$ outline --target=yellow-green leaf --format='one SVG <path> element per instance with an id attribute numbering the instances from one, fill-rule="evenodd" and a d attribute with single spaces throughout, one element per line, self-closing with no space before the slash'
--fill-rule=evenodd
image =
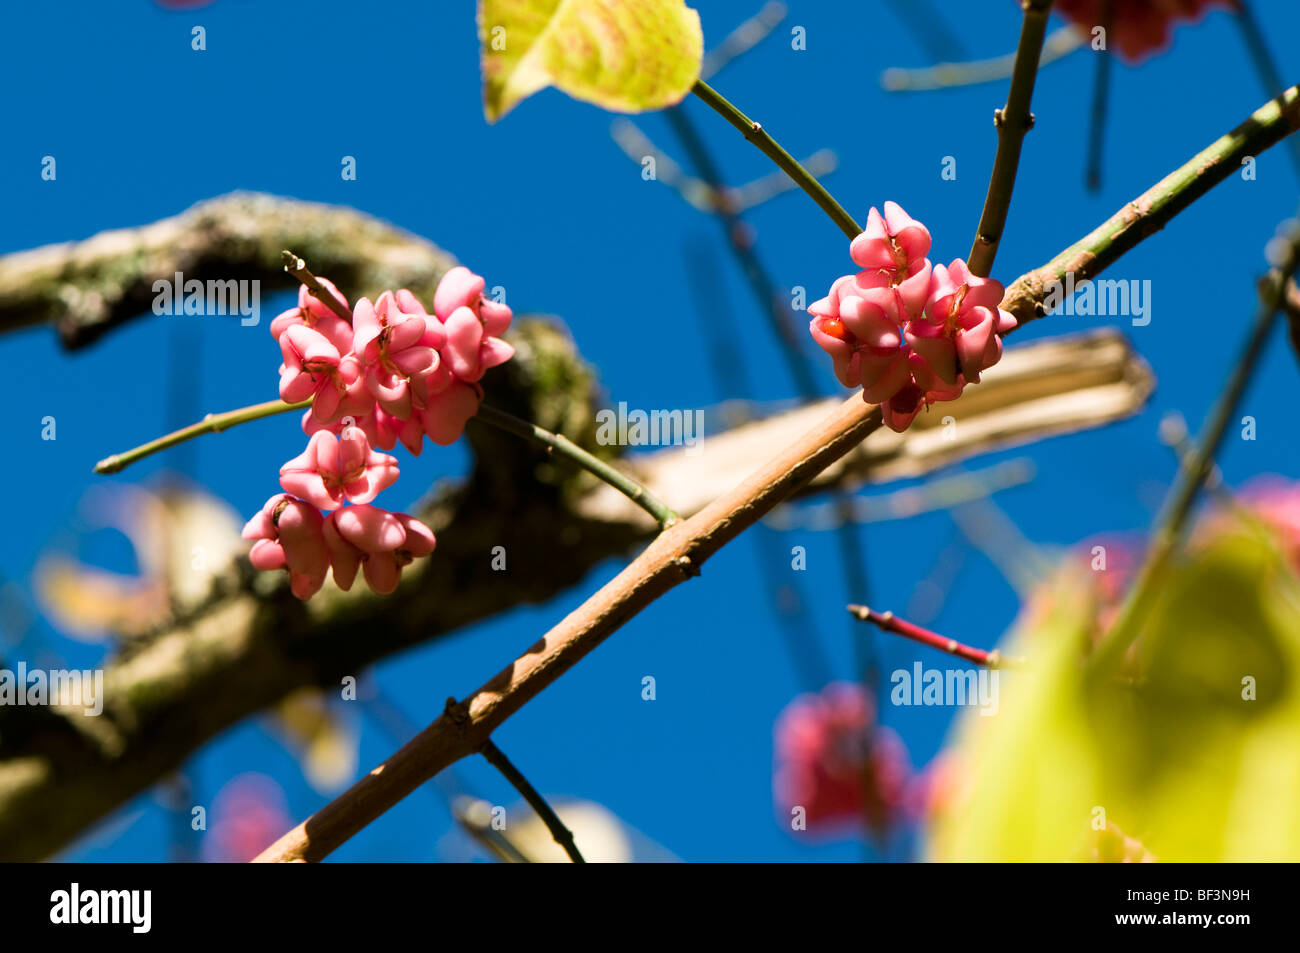
<path id="1" fill-rule="evenodd" d="M 1165 578 L 1134 653 L 1110 670 L 1084 674 L 1092 621 L 1079 596 L 1087 582 L 1064 575 L 1040 602 L 1049 608 L 1021 627 L 1004 651 L 1029 659 L 1026 670 L 1003 673 L 997 716 L 963 716 L 951 754 L 958 790 L 931 828 L 928 852 L 933 859 L 1064 861 L 1108 854 L 1097 845 L 1118 832 L 1133 840 L 1131 854 L 1167 861 L 1279 861 L 1300 856 L 1300 582 L 1275 542 L 1251 526 L 1224 521 L 1189 551 Z"/>
<path id="2" fill-rule="evenodd" d="M 637 112 L 673 106 L 688 93 L 698 77 L 703 51 L 703 40 L 698 13 L 680 0 L 480 0 L 479 15 L 485 115 L 493 123 L 525 98 L 552 84 L 574 97 L 614 111 Z"/>

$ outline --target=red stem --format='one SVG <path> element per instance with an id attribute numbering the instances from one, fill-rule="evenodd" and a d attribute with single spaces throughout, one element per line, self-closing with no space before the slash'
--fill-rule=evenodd
<path id="1" fill-rule="evenodd" d="M 896 617 L 892 612 L 880 613 L 862 605 L 848 605 L 848 611 L 860 620 L 872 622 L 880 628 L 973 663 L 993 669 L 1017 665 L 1020 660 L 1003 657 L 997 650 L 987 651 L 969 646 Z"/>

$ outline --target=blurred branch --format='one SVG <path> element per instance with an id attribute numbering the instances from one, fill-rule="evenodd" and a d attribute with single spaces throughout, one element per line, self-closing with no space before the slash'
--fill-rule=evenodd
<path id="1" fill-rule="evenodd" d="M 1000 81 L 1012 75 L 1016 54 L 1011 53 L 985 60 L 957 63 L 939 63 L 931 67 L 913 69 L 887 68 L 880 76 L 880 87 L 889 92 L 921 92 Z M 1045 66 L 1062 58 L 1085 45 L 1086 38 L 1072 26 L 1063 26 L 1050 33 L 1044 41 L 1039 66 Z"/>
<path id="2" fill-rule="evenodd" d="M 1024 536 L 1019 527 L 1001 508 L 987 498 L 953 506 L 949 512 L 953 521 L 968 543 L 980 551 L 998 570 L 1013 587 L 1023 602 L 1046 579 L 1053 567 L 1052 563 L 1031 540 Z"/>
<path id="3" fill-rule="evenodd" d="M 259 280 L 265 290 L 283 290 L 295 285 L 281 267 L 280 250 L 291 246 L 341 287 L 372 295 L 385 288 L 408 287 L 423 299 L 430 299 L 438 280 L 456 261 L 432 243 L 355 210 L 256 193 L 238 192 L 201 202 L 182 214 L 144 226 L 102 232 L 84 241 L 55 244 L 0 257 L 0 332 L 41 324 L 54 325 L 66 349 L 82 348 L 122 322 L 148 314 L 156 295 L 153 284 L 182 272 L 185 280 Z"/>
<path id="4" fill-rule="evenodd" d="M 1093 659 L 1093 671 L 1101 671 L 1126 651 L 1137 637 L 1161 588 L 1160 582 L 1178 550 L 1203 485 L 1213 472 L 1215 459 L 1239 405 L 1264 353 L 1265 346 L 1286 298 L 1286 290 L 1300 263 L 1300 233 L 1295 233 L 1280 262 L 1269 271 L 1258 289 L 1259 305 L 1241 354 L 1207 418 L 1189 459 L 1180 467 L 1176 483 L 1164 503 L 1141 567 L 1120 608 L 1115 620 Z"/>
<path id="5" fill-rule="evenodd" d="M 739 213 L 799 187 L 783 172 L 777 171 L 740 186 L 714 186 L 702 179 L 687 174 L 671 156 L 655 144 L 636 124 L 622 117 L 611 122 L 611 136 L 628 158 L 639 164 L 647 157 L 655 158 L 655 179 L 678 192 L 685 201 L 698 211 L 713 214 L 721 205 Z M 819 179 L 836 170 L 838 160 L 834 152 L 828 149 L 821 149 L 800 161 L 810 174 Z"/>
<path id="6" fill-rule="evenodd" d="M 610 133 L 615 142 L 629 159 L 639 164 L 647 158 L 654 158 L 654 179 L 674 189 L 689 205 L 702 212 L 711 212 L 719 200 L 714 188 L 701 179 L 687 174 L 672 157 L 661 149 L 630 120 L 620 117 L 611 122 Z"/>
<path id="7" fill-rule="evenodd" d="M 794 190 L 796 186 L 783 171 L 776 171 L 747 183 L 725 189 L 729 203 L 738 213 L 758 206 L 778 196 Z M 838 157 L 834 151 L 823 148 L 800 160 L 801 164 L 814 178 L 821 179 L 833 173 L 838 166 Z"/>
<path id="8" fill-rule="evenodd" d="M 1267 93 L 1272 96 L 1281 96 L 1286 87 L 1260 24 L 1256 18 L 1250 0 L 1236 0 L 1236 9 L 1233 18 L 1240 30 L 1249 53 Z M 1300 176 L 1300 139 L 1291 138 L 1288 142 L 1288 152 L 1296 173 Z"/>
<path id="9" fill-rule="evenodd" d="M 854 497 L 849 499 L 847 508 L 837 502 L 816 504 L 799 507 L 781 506 L 764 520 L 765 525 L 783 531 L 798 529 L 821 531 L 838 528 L 848 522 L 860 524 L 906 519 L 924 513 L 947 509 L 958 504 L 986 498 L 993 493 L 1025 484 L 1033 479 L 1035 467 L 1030 459 L 1023 458 L 1000 463 L 985 470 L 936 478 L 918 487 L 911 487 L 876 497 Z"/>
<path id="10" fill-rule="evenodd" d="M 1173 411 L 1162 417 L 1158 430 L 1158 438 L 1173 451 L 1180 466 L 1190 471 L 1194 463 L 1195 445 L 1189 433 L 1185 419 L 1180 412 Z M 1207 490 L 1215 494 L 1221 503 L 1228 507 L 1236 507 L 1236 501 L 1224 485 L 1221 471 L 1216 464 L 1205 478 L 1204 485 Z"/>
<path id="11" fill-rule="evenodd" d="M 960 42 L 955 34 L 948 28 L 944 15 L 934 9 L 929 0 L 886 0 L 886 4 L 903 23 L 918 43 L 927 49 L 932 60 L 938 61 L 964 55 Z"/>
<path id="12" fill-rule="evenodd" d="M 1104 155 L 1104 136 L 1108 111 L 1113 57 L 1108 46 L 1094 52 L 1098 54 L 1094 79 L 1093 95 L 1089 134 L 1088 160 L 1085 173 L 1085 187 L 1094 193 L 1100 190 Z M 1110 35 L 1112 27 L 1114 0 L 1101 0 L 1101 26 L 1105 35 Z"/>
<path id="13" fill-rule="evenodd" d="M 510 863 L 532 863 L 531 858 L 524 854 L 513 841 L 492 827 L 491 819 L 492 805 L 484 800 L 468 795 L 460 795 L 452 800 L 450 808 L 453 818 L 472 839 L 502 861 Z"/>
<path id="14" fill-rule="evenodd" d="M 682 108 L 677 107 L 667 111 L 667 118 L 703 178 L 709 185 L 714 197 L 712 211 L 718 219 L 728 243 L 760 305 L 761 312 L 775 335 L 793 381 L 800 396 L 807 399 L 825 392 L 818 389 L 818 379 L 812 372 L 807 360 L 806 344 L 808 337 L 796 324 L 793 314 L 758 253 L 737 211 L 725 202 L 726 195 L 720 170 L 694 124 Z"/>
<path id="15" fill-rule="evenodd" d="M 732 428 L 756 418 L 753 408 L 745 408 L 734 397 L 754 393 L 744 357 L 734 346 L 739 333 L 733 312 L 735 303 L 719 286 L 713 248 L 701 240 L 698 247 L 685 249 L 685 265 L 691 302 L 700 319 L 716 391 L 729 397 L 714 413 L 705 412 L 701 424 L 700 435 Z M 754 540 L 761 588 L 770 604 L 798 683 L 816 691 L 833 679 L 833 666 L 827 658 L 820 633 L 811 626 L 802 582 L 789 571 L 789 546 L 780 536 L 759 527 Z"/>
<path id="16" fill-rule="evenodd" d="M 1287 319 L 1288 329 L 1288 336 L 1294 358 L 1300 363 L 1300 288 L 1293 277 L 1288 283 L 1282 306 Z"/>
<path id="17" fill-rule="evenodd" d="M 776 0 L 769 0 L 754 16 L 743 22 L 724 38 L 718 46 L 706 53 L 701 64 L 700 77 L 707 80 L 728 64 L 751 49 L 768 36 L 777 25 L 785 18 L 787 11 L 785 4 Z"/>
<path id="18" fill-rule="evenodd" d="M 935 619 L 939 616 L 954 588 L 956 580 L 967 560 L 968 546 L 954 532 L 940 550 L 925 575 L 916 580 L 909 595 L 905 611 L 908 617 L 922 623 Z"/>

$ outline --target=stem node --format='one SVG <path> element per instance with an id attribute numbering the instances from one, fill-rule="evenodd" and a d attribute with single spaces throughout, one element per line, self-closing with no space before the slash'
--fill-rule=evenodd
<path id="1" fill-rule="evenodd" d="M 993 168 L 975 241 L 968 257 L 968 264 L 972 273 L 983 278 L 989 276 L 1005 226 L 1025 134 L 1034 125 L 1034 118 L 1029 109 L 1045 35 L 1050 0 L 1026 0 L 1022 4 L 1024 15 L 1015 58 L 1010 88 L 1005 106 L 995 110 L 994 120 L 998 141 Z"/>

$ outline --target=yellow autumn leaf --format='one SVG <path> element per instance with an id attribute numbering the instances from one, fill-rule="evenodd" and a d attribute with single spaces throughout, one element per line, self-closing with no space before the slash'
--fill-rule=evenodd
<path id="1" fill-rule="evenodd" d="M 1037 601 L 1048 609 L 1033 614 L 1002 650 L 1029 659 L 1026 670 L 1004 673 L 997 716 L 970 714 L 960 719 L 951 751 L 958 792 L 941 808 L 928 836 L 928 856 L 938 860 L 1064 861 L 1096 857 L 1099 835 L 1122 830 L 1131 856 L 1169 861 L 1281 861 L 1300 855 L 1300 581 L 1273 539 L 1248 524 L 1223 521 L 1193 546 L 1165 577 L 1134 652 L 1109 670 L 1086 670 L 1094 620 L 1080 596 L 1087 583 L 1064 572 Z"/>
<path id="2" fill-rule="evenodd" d="M 577 98 L 616 112 L 637 112 L 663 108 L 681 101 L 697 80 L 703 53 L 703 40 L 698 13 L 680 0 L 479 0 L 479 18 L 485 116 L 494 123 L 525 98 L 552 85 Z"/>

